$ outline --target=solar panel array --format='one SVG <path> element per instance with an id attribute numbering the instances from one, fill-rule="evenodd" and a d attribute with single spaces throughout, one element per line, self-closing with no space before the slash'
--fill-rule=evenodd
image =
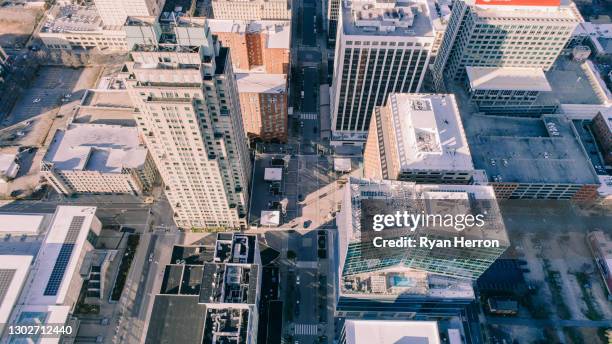
<path id="1" fill-rule="evenodd" d="M 16 271 L 15 269 L 0 269 L 0 304 L 2 304 Z"/>
<path id="2" fill-rule="evenodd" d="M 61 283 L 77 239 L 85 219 L 83 215 L 73 217 L 68 229 L 66 236 L 62 245 L 46 287 L 44 293 L 45 296 L 50 296 L 57 295 Z"/>

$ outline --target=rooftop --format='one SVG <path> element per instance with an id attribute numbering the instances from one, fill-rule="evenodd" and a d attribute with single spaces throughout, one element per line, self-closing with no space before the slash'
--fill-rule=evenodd
<path id="1" fill-rule="evenodd" d="M 429 7 L 426 1 L 394 0 L 383 1 L 371 0 L 349 0 L 342 2 L 342 14 L 343 30 L 345 35 L 382 36 L 387 36 L 394 37 L 398 36 L 415 37 L 434 37 L 433 26 L 429 11 Z"/>
<path id="2" fill-rule="evenodd" d="M 248 235 L 237 233 L 218 233 L 217 238 L 214 258 L 214 262 L 221 263 L 253 264 L 257 261 L 255 255 L 258 254 L 256 247 L 256 237 L 252 235 Z"/>
<path id="3" fill-rule="evenodd" d="M 99 31 L 104 29 L 113 30 L 122 30 L 122 27 L 105 27 L 97 11 L 94 6 L 64 5 L 66 6 L 55 6 L 49 11 L 41 27 L 40 31 L 43 33 L 59 33 L 84 32 Z"/>
<path id="4" fill-rule="evenodd" d="M 433 170 L 431 169 L 473 170 L 473 166 L 470 151 L 455 99 L 453 95 L 407 94 L 391 94 L 388 99 L 386 111 L 391 110 L 392 126 L 397 144 L 396 152 L 399 158 L 401 170 Z"/>
<path id="5" fill-rule="evenodd" d="M 440 340 L 437 322 L 433 321 L 408 321 L 386 320 L 346 320 L 345 324 L 346 344 L 367 344 L 371 343 L 384 344 L 410 343 L 417 344 L 439 344 Z"/>
<path id="6" fill-rule="evenodd" d="M 529 68 L 507 67 L 503 68 L 491 67 L 475 67 L 467 66 L 466 70 L 471 89 L 476 90 L 514 90 L 537 91 L 551 91 L 551 88 L 542 69 L 538 68 Z"/>
<path id="7" fill-rule="evenodd" d="M 239 93 L 257 93 L 278 94 L 287 93 L 287 84 L 286 75 L 282 74 L 252 73 L 235 73 Z"/>
<path id="8" fill-rule="evenodd" d="M 147 342 L 172 343 L 197 344 L 201 344 L 203 337 L 206 313 L 206 306 L 198 303 L 198 296 L 156 295 L 151 313 L 147 334 Z"/>
<path id="9" fill-rule="evenodd" d="M 473 11 L 479 19 L 486 20 L 492 19 L 497 20 L 515 19 L 520 20 L 529 20 L 534 18 L 577 23 L 583 20 L 578 10 L 572 2 L 568 0 L 518 0 L 500 1 L 478 0 L 467 0 L 466 2 L 471 5 L 475 5 Z"/>
<path id="10" fill-rule="evenodd" d="M 346 296 L 355 297 L 391 299 L 399 298 L 442 298 L 465 299 L 473 299 L 475 294 L 470 280 L 442 276 L 429 273 L 425 271 L 399 267 L 395 267 L 387 269 L 347 276 L 343 276 L 341 282 L 341 295 Z"/>
<path id="11" fill-rule="evenodd" d="M 603 103 L 597 94 L 597 86 L 593 83 L 589 77 L 589 72 L 587 63 L 578 63 L 567 58 L 561 55 L 555 62 L 554 66 L 549 71 L 545 72 L 546 77 L 552 89 L 551 96 L 557 99 L 562 104 L 589 104 L 598 105 Z"/>
<path id="12" fill-rule="evenodd" d="M 43 160 L 54 164 L 54 168 L 61 170 L 80 170 L 97 171 L 105 173 L 121 173 L 123 168 L 138 168 L 146 162 L 147 151 L 140 141 L 137 128 L 114 125 L 96 124 L 71 124 L 64 130 L 58 130 Z"/>
<path id="13" fill-rule="evenodd" d="M 37 235 L 42 233 L 48 225 L 50 217 L 49 215 L 39 214 L 0 214 L 0 234 L 23 235 Z"/>
<path id="14" fill-rule="evenodd" d="M 13 308 L 17 301 L 27 278 L 33 256 L 27 255 L 0 255 L 0 261 L 2 261 L 2 265 L 0 268 L 0 334 L 2 334 L 3 327 L 8 321 Z"/>
<path id="15" fill-rule="evenodd" d="M 574 135 L 570 120 L 555 116 L 544 116 L 540 118 L 527 118 L 474 115 L 469 125 L 471 134 L 470 142 L 474 164 L 477 169 L 484 169 L 491 181 L 506 182 L 561 184 L 599 184 L 595 174 L 589 167 L 589 162 L 578 139 Z"/>
<path id="16" fill-rule="evenodd" d="M 257 21 L 253 20 L 236 20 L 214 19 L 208 19 L 208 23 L 210 30 L 214 33 L 235 33 L 239 34 L 264 32 L 267 33 L 266 44 L 266 48 L 274 48 L 289 49 L 290 47 L 291 33 L 291 26 L 290 21 L 274 20 L 261 20 Z"/>
<path id="17" fill-rule="evenodd" d="M 17 153 L 0 153 L 0 180 L 4 177 L 8 177 L 13 178 L 17 175 L 19 167 L 16 161 L 17 157 Z"/>

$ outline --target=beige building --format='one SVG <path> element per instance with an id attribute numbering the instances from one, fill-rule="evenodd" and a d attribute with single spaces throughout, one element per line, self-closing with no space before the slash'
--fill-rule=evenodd
<path id="1" fill-rule="evenodd" d="M 462 80 L 466 75 L 465 66 L 484 67 L 522 67 L 539 68 L 548 71 L 565 46 L 582 17 L 573 2 L 543 1 L 544 5 L 532 5 L 514 6 L 503 2 L 499 5 L 494 5 L 484 0 L 454 1 L 450 20 L 434 63 L 433 74 L 435 85 L 440 90 L 444 90 L 443 79 Z"/>
<path id="2" fill-rule="evenodd" d="M 364 177 L 379 180 L 383 179 L 409 181 L 420 183 L 443 184 L 468 184 L 472 182 L 474 171 L 470 151 L 454 96 L 449 94 L 394 94 L 389 95 L 386 106 L 375 108 L 364 153 Z"/>
<path id="3" fill-rule="evenodd" d="M 75 193 L 127 193 L 139 195 L 150 191 L 156 179 L 157 174 L 153 160 L 140 138 L 137 128 L 116 125 L 94 124 L 71 124 L 64 130 L 57 130 L 41 164 L 41 173 L 58 193 L 69 195 Z"/>
<path id="4" fill-rule="evenodd" d="M 286 74 L 238 73 L 236 76 L 241 108 L 245 130 L 250 139 L 260 139 L 266 141 L 275 141 L 286 142 L 287 138 L 287 85 Z"/>
<path id="5" fill-rule="evenodd" d="M 291 20 L 291 3 L 287 0 L 255 0 L 251 1 L 235 0 L 212 0 L 213 18 L 218 19 L 245 20 Z"/>
<path id="6" fill-rule="evenodd" d="M 62 49 L 66 50 L 77 49 L 82 49 L 86 50 L 97 49 L 102 52 L 123 51 L 127 51 L 126 35 L 123 29 L 122 25 L 108 25 L 103 23 L 97 12 L 95 7 L 86 7 L 75 5 L 67 5 L 65 6 L 54 6 L 51 10 L 46 13 L 46 17 L 38 32 L 38 36 L 46 47 L 50 49 Z"/>
<path id="7" fill-rule="evenodd" d="M 159 16 L 166 0 L 94 0 L 95 6 L 104 24 L 112 26 L 123 26 L 125 23 L 128 16 L 134 17 Z"/>
<path id="8" fill-rule="evenodd" d="M 234 69 L 238 71 L 249 71 L 256 69 L 260 72 L 275 74 L 289 74 L 290 52 L 291 26 L 289 21 L 255 21 L 233 20 L 220 20 L 214 19 L 208 21 L 210 29 L 219 39 L 222 45 L 230 49 Z"/>
<path id="9" fill-rule="evenodd" d="M 123 70 L 126 86 L 137 111 L 135 115 L 138 127 L 151 153 L 164 182 L 166 195 L 174 211 L 177 225 L 184 228 L 246 228 L 249 182 L 251 168 L 246 136 L 244 130 L 237 89 L 228 49 L 215 44 L 205 19 L 181 19 L 163 28 L 164 33 L 154 45 L 145 41 L 135 45 Z"/>

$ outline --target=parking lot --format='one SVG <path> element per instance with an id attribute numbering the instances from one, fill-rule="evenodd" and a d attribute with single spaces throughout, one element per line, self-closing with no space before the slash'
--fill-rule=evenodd
<path id="1" fill-rule="evenodd" d="M 99 68 L 86 68 L 76 69 L 64 67 L 44 67 L 39 70 L 37 77 L 29 89 L 25 91 L 15 105 L 10 114 L 3 119 L 2 126 L 7 127 L 40 115 L 51 114 L 55 114 L 63 107 L 76 105 L 87 88 L 93 87 L 99 73 Z"/>

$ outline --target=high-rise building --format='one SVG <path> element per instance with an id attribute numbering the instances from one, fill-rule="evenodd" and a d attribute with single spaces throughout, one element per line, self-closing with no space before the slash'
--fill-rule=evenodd
<path id="1" fill-rule="evenodd" d="M 237 88 L 228 49 L 220 47 L 213 39 L 205 20 L 201 18 L 182 18 L 163 29 L 164 33 L 155 44 L 135 44 L 124 70 L 125 83 L 137 111 L 135 115 L 139 129 L 163 179 L 168 199 L 175 213 L 175 221 L 180 227 L 217 228 L 238 228 L 246 226 L 246 218 L 250 172 L 250 159 L 241 115 Z"/>
<path id="2" fill-rule="evenodd" d="M 438 54 L 434 63 L 433 76 L 436 87 L 440 90 L 444 90 L 443 79 L 456 80 L 464 79 L 466 74 L 465 66 L 484 67 L 519 67 L 542 68 L 545 72 L 550 68 L 572 35 L 575 28 L 582 19 L 574 4 L 566 0 L 491 1 L 481 0 L 462 0 L 453 2 L 451 17 Z"/>
<path id="3" fill-rule="evenodd" d="M 338 17 L 340 12 L 341 4 L 341 0 L 328 0 L 327 17 L 327 21 L 328 43 L 335 43 L 337 34 L 338 21 Z"/>
<path id="4" fill-rule="evenodd" d="M 276 141 L 285 142 L 287 139 L 287 124 L 288 120 L 287 113 L 287 80 L 286 75 L 282 74 L 248 73 L 238 73 L 236 76 L 241 108 L 245 130 L 249 139 L 260 139 L 264 141 Z"/>
<path id="5" fill-rule="evenodd" d="M 369 343 L 386 344 L 394 344 L 403 341 L 408 338 L 416 343 L 441 344 L 438 324 L 434 321 L 408 321 L 376 320 L 370 319 L 368 320 L 349 320 L 345 321 L 341 331 L 339 342 L 341 344 L 365 344 Z"/>
<path id="6" fill-rule="evenodd" d="M 339 17 L 339 24 L 334 65 L 334 81 L 331 93 L 332 129 L 332 144 L 337 144 L 347 141 L 365 141 L 370 120 L 374 107 L 383 105 L 388 94 L 392 92 L 414 93 L 419 91 L 430 56 L 430 51 L 434 38 L 429 9 L 426 2 L 404 2 L 404 0 L 383 2 L 369 0 L 343 1 Z"/>
<path id="7" fill-rule="evenodd" d="M 94 0 L 95 6 L 104 24 L 111 26 L 123 26 L 125 23 L 128 16 L 137 17 L 158 16 L 163 8 L 166 0 Z"/>
<path id="8" fill-rule="evenodd" d="M 339 257 L 336 315 L 349 318 L 412 318 L 416 315 L 442 317 L 458 315 L 475 297 L 471 281 L 476 279 L 510 246 L 493 189 L 482 185 L 430 185 L 388 180 L 382 181 L 350 178 L 343 191 L 342 208 L 337 217 Z M 465 227 L 460 231 L 453 227 L 416 220 L 413 224 L 420 224 L 414 231 L 405 227 L 385 228 L 377 232 L 369 221 L 375 214 L 390 215 L 401 211 L 431 219 L 440 216 L 453 216 L 458 220 L 462 215 L 475 214 L 481 215 L 485 224 L 481 227 Z M 420 242 L 422 236 L 435 240 L 452 240 L 458 238 L 496 242 L 497 246 L 465 247 L 455 245 L 431 248 L 418 244 L 409 247 L 396 245 L 383 247 L 382 239 L 403 242 L 409 238 Z"/>
<path id="9" fill-rule="evenodd" d="M 235 71 L 245 72 L 249 71 L 276 74 L 289 74 L 290 54 L 291 23 L 287 21 L 276 21 L 260 20 L 256 21 L 246 20 L 222 20 L 214 19 L 207 22 L 213 34 L 217 36 L 222 46 L 229 48 L 233 66 Z"/>
<path id="10" fill-rule="evenodd" d="M 256 0 L 252 1 L 232 0 L 212 0 L 213 18 L 218 19 L 243 20 L 291 20 L 291 2 L 287 0 Z"/>
<path id="11" fill-rule="evenodd" d="M 472 182 L 474 171 L 470 151 L 454 95 L 447 94 L 401 94 L 391 93 L 388 98 L 386 106 L 375 108 L 369 131 L 364 154 L 364 177 L 374 179 L 387 179 L 436 184 L 468 184 Z"/>
<path id="12" fill-rule="evenodd" d="M 612 114 L 606 113 L 600 111 L 593 119 L 591 127 L 593 134 L 595 137 L 603 154 L 605 163 L 612 164 Z"/>

